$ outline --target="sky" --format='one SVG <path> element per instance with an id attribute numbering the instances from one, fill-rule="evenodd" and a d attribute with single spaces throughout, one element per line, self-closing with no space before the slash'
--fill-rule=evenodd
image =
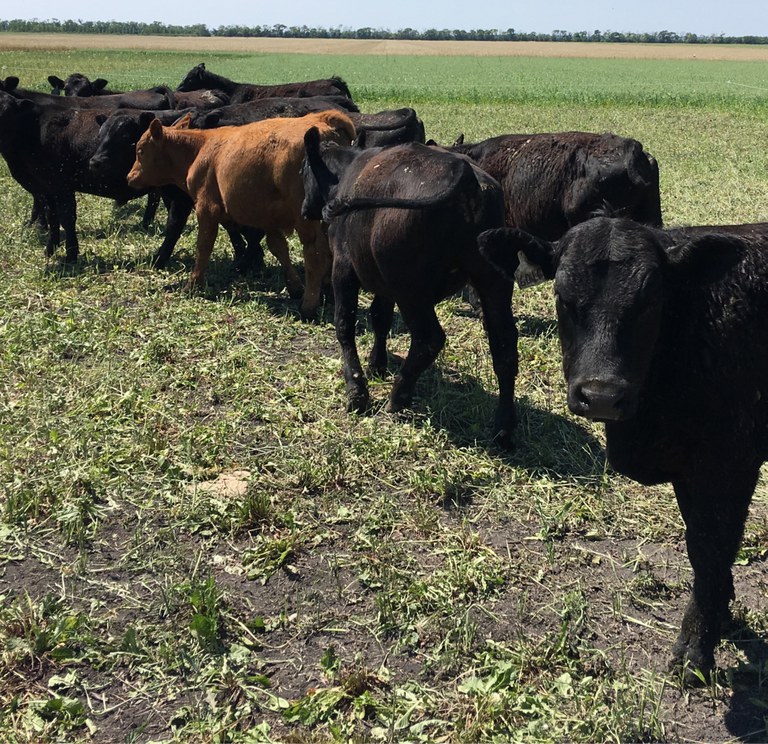
<path id="1" fill-rule="evenodd" d="M 111 20 L 149 22 L 184 25 L 203 24 L 210 28 L 228 25 L 272 25 L 356 28 L 368 27 L 395 30 L 409 27 L 420 31 L 428 28 L 445 29 L 492 29 L 550 33 L 554 30 L 644 32 L 667 30 L 682 34 L 741 36 L 746 35 L 768 36 L 768 3 L 764 0 L 594 0 L 493 0 L 482 2 L 467 0 L 441 0 L 435 3 L 424 0 L 289 0 L 282 2 L 258 0 L 143 0 L 105 2 L 101 0 L 27 0 L 0 11 L 0 19 Z"/>

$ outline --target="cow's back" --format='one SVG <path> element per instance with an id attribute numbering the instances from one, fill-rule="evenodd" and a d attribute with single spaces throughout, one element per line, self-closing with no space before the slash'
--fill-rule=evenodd
<path id="1" fill-rule="evenodd" d="M 466 154 L 501 183 L 505 193 L 506 223 L 550 240 L 556 240 L 571 226 L 589 218 L 597 210 L 608 207 L 623 215 L 654 226 L 661 226 L 658 167 L 636 140 L 609 133 L 563 132 L 553 133 L 501 135 L 475 144 L 454 146 L 454 150 Z"/>
<path id="2" fill-rule="evenodd" d="M 304 152 L 304 134 L 312 126 L 318 127 L 321 139 L 333 139 L 349 144 L 354 137 L 354 127 L 349 117 L 340 112 L 326 111 L 297 118 L 277 118 L 240 126 L 223 127 L 210 130 L 190 130 L 202 139 L 200 152 L 188 175 L 190 192 L 196 200 L 221 200 L 221 211 L 236 223 L 290 229 L 301 219 L 299 214 L 303 193 L 300 171 Z"/>

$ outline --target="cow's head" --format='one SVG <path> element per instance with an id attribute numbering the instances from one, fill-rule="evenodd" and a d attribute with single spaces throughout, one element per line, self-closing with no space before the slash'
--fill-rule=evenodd
<path id="1" fill-rule="evenodd" d="M 631 418 L 636 412 L 662 327 L 661 321 L 666 299 L 681 283 L 710 281 L 736 260 L 742 243 L 734 237 L 708 234 L 688 239 L 682 232 L 678 237 L 625 219 L 595 218 L 573 227 L 557 242 L 551 243 L 515 229 L 505 228 L 480 234 L 480 252 L 509 278 L 515 273 L 517 252 L 521 251 L 530 261 L 539 265 L 547 277 L 553 277 L 564 373 L 568 387 L 568 406 L 573 413 L 592 419 L 618 421 Z"/>
<path id="2" fill-rule="evenodd" d="M 310 127 L 304 135 L 305 155 L 302 167 L 302 176 L 304 191 L 304 198 L 301 211 L 304 219 L 317 220 L 322 219 L 323 208 L 334 198 L 340 179 L 346 168 L 362 151 L 358 146 L 351 147 L 343 146 L 331 141 L 322 142 L 317 127 Z"/>
<path id="3" fill-rule="evenodd" d="M 0 91 L 0 149 L 13 145 L 17 134 L 24 125 L 25 121 L 25 113 L 34 111 L 34 104 L 30 101 L 26 99 L 20 99 L 4 92 Z"/>
<path id="4" fill-rule="evenodd" d="M 205 82 L 205 77 L 206 69 L 204 63 L 201 63 L 191 69 L 177 87 L 176 90 L 180 92 L 187 92 L 208 87 Z"/>
<path id="5" fill-rule="evenodd" d="M 105 121 L 100 125 L 97 147 L 89 162 L 89 168 L 95 173 L 106 173 L 112 171 L 121 171 L 126 174 L 130 169 L 135 159 L 136 146 L 140 137 L 147 129 L 151 121 L 155 119 L 154 111 L 142 111 L 138 116 L 118 110 L 107 117 Z"/>
<path id="6" fill-rule="evenodd" d="M 136 159 L 127 177 L 128 185 L 136 189 L 143 189 L 161 186 L 174 183 L 174 176 L 171 159 L 166 146 L 167 135 L 165 129 L 157 118 L 153 118 L 146 132 L 140 137 L 136 146 Z"/>

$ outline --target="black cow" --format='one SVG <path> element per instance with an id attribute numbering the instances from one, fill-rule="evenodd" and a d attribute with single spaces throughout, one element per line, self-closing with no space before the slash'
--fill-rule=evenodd
<path id="1" fill-rule="evenodd" d="M 48 81 L 52 88 L 51 93 L 54 95 L 59 95 L 81 97 L 89 97 L 109 95 L 123 92 L 110 90 L 106 88 L 108 80 L 101 78 L 91 81 L 88 77 L 81 73 L 72 73 L 64 80 L 57 76 L 53 75 L 48 75 Z"/>
<path id="2" fill-rule="evenodd" d="M 181 92 L 203 89 L 217 89 L 226 92 L 230 97 L 232 103 L 241 103 L 256 99 L 268 97 L 293 97 L 337 95 L 342 95 L 351 98 L 351 94 L 345 81 L 338 77 L 327 79 L 272 85 L 262 85 L 236 82 L 206 70 L 204 63 L 200 63 L 189 71 L 177 88 Z"/>
<path id="3" fill-rule="evenodd" d="M 423 143 L 425 139 L 424 124 L 411 107 L 372 113 L 361 113 L 352 100 L 341 96 L 312 96 L 308 97 L 274 97 L 258 99 L 245 103 L 223 106 L 210 111 L 191 112 L 190 127 L 195 128 L 213 128 L 223 126 L 236 126 L 275 117 L 299 117 L 308 113 L 330 109 L 335 109 L 347 112 L 355 125 L 360 145 L 368 147 L 385 146 L 415 141 Z"/>
<path id="4" fill-rule="evenodd" d="M 462 138 L 448 150 L 468 155 L 499 182 L 504 190 L 507 226 L 519 228 L 547 240 L 556 240 L 569 228 L 593 216 L 596 211 L 609 207 L 614 215 L 628 217 L 659 228 L 662 224 L 658 166 L 654 158 L 644 150 L 640 142 L 610 133 L 564 132 L 533 134 L 506 134 L 473 144 L 464 144 Z M 524 260 L 518 271 L 518 282 L 524 286 L 543 280 Z"/>
<path id="5" fill-rule="evenodd" d="M 347 113 L 358 112 L 357 106 L 349 99 L 343 96 L 312 96 L 308 97 L 271 97 L 254 100 L 244 103 L 226 105 L 210 111 L 191 111 L 190 127 L 204 129 L 226 126 L 237 126 L 276 117 L 298 117 L 310 113 L 331 109 L 343 111 Z"/>
<path id="6" fill-rule="evenodd" d="M 52 87 L 51 94 L 83 98 L 113 95 L 123 95 L 125 91 L 114 91 L 106 88 L 108 80 L 101 78 L 92 81 L 82 73 L 73 73 L 64 80 L 54 75 L 49 75 L 48 80 Z M 214 90 L 196 90 L 188 92 L 174 92 L 172 96 L 172 107 L 178 109 L 195 108 L 210 109 L 229 104 L 229 96 L 222 91 Z"/>
<path id="7" fill-rule="evenodd" d="M 734 594 L 731 568 L 741 540 L 748 508 L 762 462 L 768 458 L 768 343 L 761 333 L 768 325 L 768 225 L 706 226 L 663 231 L 620 218 L 600 217 L 572 228 L 554 244 L 517 230 L 491 231 L 480 236 L 481 253 L 511 277 L 517 251 L 523 251 L 553 279 L 569 407 L 577 415 L 605 422 L 608 460 L 617 471 L 644 484 L 671 482 L 685 523 L 688 553 L 694 575 L 692 594 L 673 651 L 673 666 L 685 668 L 688 681 L 695 682 L 691 667 L 708 674 L 714 665 L 714 652 Z"/>
<path id="8" fill-rule="evenodd" d="M 411 334 L 411 346 L 394 382 L 388 406 L 391 412 L 410 406 L 417 378 L 435 359 L 446 341 L 434 309 L 435 304 L 471 281 L 481 299 L 493 362 L 500 390 L 493 435 L 498 445 L 510 447 L 515 426 L 514 386 L 517 369 L 517 333 L 510 307 L 513 285 L 501 277 L 479 254 L 476 237 L 486 226 L 503 224 L 503 199 L 500 185 L 468 159 L 416 143 L 383 148 L 362 149 L 319 144 L 317 133 L 311 128 L 305 137 L 306 154 L 303 171 L 305 197 L 302 212 L 307 219 L 323 218 L 329 221 L 328 236 L 333 255 L 332 282 L 335 299 L 335 329 L 342 351 L 349 410 L 364 411 L 369 405 L 368 387 L 355 345 L 355 319 L 360 287 L 375 294 L 370 311 L 375 337 L 368 366 L 373 374 L 383 373 L 387 365 L 386 341 L 396 303 Z"/>
<path id="9" fill-rule="evenodd" d="M 52 105 L 57 108 L 84 109 L 135 108 L 156 110 L 174 108 L 175 102 L 173 91 L 164 85 L 144 90 L 130 91 L 125 93 L 84 98 L 69 96 L 61 96 L 24 89 L 18 87 L 19 81 L 18 77 L 10 76 L 0 82 L 0 92 L 5 92 L 17 98 L 23 98 L 34 102 L 39 105 Z"/>
<path id="10" fill-rule="evenodd" d="M 76 220 L 76 192 L 82 192 L 107 197 L 124 202 L 146 193 L 131 189 L 126 182 L 126 171 L 109 170 L 95 172 L 89 168 L 89 161 L 95 150 L 99 128 L 108 117 L 110 111 L 72 109 L 68 107 L 57 107 L 51 104 L 41 105 L 0 92 L 0 153 L 6 160 L 12 177 L 36 198 L 41 197 L 46 209 L 49 231 L 46 251 L 51 256 L 59 243 L 59 226 L 64 227 L 67 262 L 76 260 L 79 250 L 75 226 Z"/>
<path id="11" fill-rule="evenodd" d="M 350 115 L 355 125 L 359 145 L 369 147 L 388 146 L 410 142 L 425 143 L 425 131 L 423 123 L 413 108 L 406 107 L 394 110 L 387 110 L 372 114 L 362 113 Z"/>

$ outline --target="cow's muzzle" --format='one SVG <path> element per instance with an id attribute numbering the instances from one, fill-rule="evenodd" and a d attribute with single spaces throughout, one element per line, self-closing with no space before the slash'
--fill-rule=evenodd
<path id="1" fill-rule="evenodd" d="M 570 381 L 568 392 L 568 407 L 574 414 L 595 420 L 606 421 L 620 421 L 630 418 L 636 413 L 638 404 L 638 391 L 636 387 L 624 380 L 612 379 L 579 379 Z"/>

